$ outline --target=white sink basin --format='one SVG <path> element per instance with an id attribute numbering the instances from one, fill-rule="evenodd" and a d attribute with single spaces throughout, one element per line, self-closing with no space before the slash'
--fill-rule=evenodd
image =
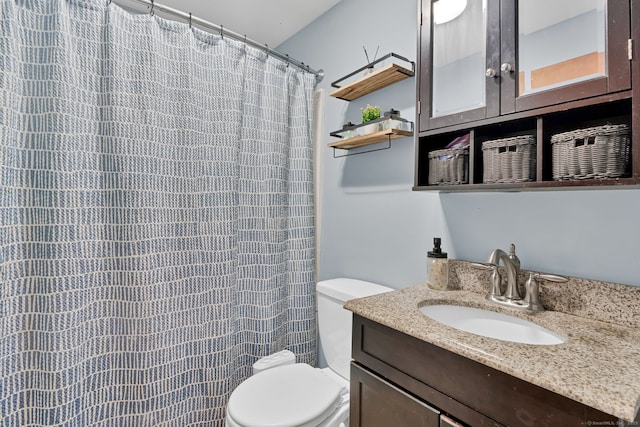
<path id="1" fill-rule="evenodd" d="M 470 307 L 444 304 L 420 306 L 422 313 L 436 321 L 460 330 L 487 337 L 512 342 L 539 345 L 554 345 L 566 342 L 565 338 L 547 329 L 529 321 L 501 313 Z"/>

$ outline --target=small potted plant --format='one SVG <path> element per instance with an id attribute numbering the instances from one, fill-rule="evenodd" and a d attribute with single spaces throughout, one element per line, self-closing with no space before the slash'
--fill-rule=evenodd
<path id="1" fill-rule="evenodd" d="M 362 118 L 362 122 L 363 124 L 380 118 L 381 112 L 381 108 L 378 106 L 372 106 L 368 103 L 366 107 L 361 108 Z M 363 130 L 364 134 L 375 132 L 379 130 L 379 123 L 374 123 L 367 126 L 363 126 L 362 130 Z"/>

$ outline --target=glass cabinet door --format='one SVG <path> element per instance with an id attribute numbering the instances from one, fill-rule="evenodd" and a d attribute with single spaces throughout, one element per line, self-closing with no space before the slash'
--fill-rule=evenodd
<path id="1" fill-rule="evenodd" d="M 627 53 L 628 28 L 627 1 L 611 0 L 517 0 L 517 91 L 516 110 L 523 110 L 565 101 L 593 96 L 630 88 L 629 69 L 630 65 Z"/>
<path id="2" fill-rule="evenodd" d="M 500 84 L 494 69 L 499 71 L 500 30 L 499 26 L 500 12 L 500 0 L 422 0 L 423 24 L 421 31 L 421 48 L 422 80 L 420 84 L 421 103 L 420 126 L 421 130 L 434 128 L 496 116 L 500 113 Z"/>
<path id="3" fill-rule="evenodd" d="M 518 66 L 519 74 L 518 95 L 520 96 L 595 78 L 606 76 L 606 62 L 605 53 L 606 29 L 605 0 L 520 0 L 518 4 Z"/>
<path id="4" fill-rule="evenodd" d="M 431 117 L 437 117 L 474 109 L 486 106 L 485 82 L 486 56 L 486 17 L 487 13 L 486 0 L 438 0 L 433 2 L 432 17 L 433 26 L 432 35 L 433 48 L 432 53 L 433 68 L 432 81 L 432 100 Z"/>

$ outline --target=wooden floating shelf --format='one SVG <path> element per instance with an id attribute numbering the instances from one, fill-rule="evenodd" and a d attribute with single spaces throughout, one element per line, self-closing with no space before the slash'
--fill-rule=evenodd
<path id="1" fill-rule="evenodd" d="M 391 64 L 340 88 L 330 93 L 330 96 L 347 101 L 351 101 L 358 98 L 407 78 L 414 76 L 414 71 L 400 66 L 396 64 Z"/>
<path id="2" fill-rule="evenodd" d="M 327 145 L 330 147 L 346 150 L 348 150 L 390 140 L 412 136 L 414 132 L 405 130 L 393 129 L 387 129 L 356 137 L 341 140 L 336 142 L 330 143 Z"/>

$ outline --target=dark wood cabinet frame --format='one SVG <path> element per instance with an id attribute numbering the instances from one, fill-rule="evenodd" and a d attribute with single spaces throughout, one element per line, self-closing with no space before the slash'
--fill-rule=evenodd
<path id="1" fill-rule="evenodd" d="M 509 74 L 501 73 L 499 78 L 488 79 L 486 87 L 486 107 L 435 118 L 430 117 L 432 72 L 431 25 L 432 0 L 421 0 L 418 42 L 418 91 L 416 149 L 414 190 L 460 191 L 537 190 L 568 188 L 640 188 L 640 84 L 632 85 L 632 80 L 640 80 L 640 7 L 631 0 L 607 0 L 607 76 L 576 83 L 546 91 L 518 96 L 517 71 Z M 626 123 L 632 128 L 630 176 L 620 178 L 565 181 L 553 181 L 551 171 L 550 138 L 552 134 L 608 123 Z M 537 136 L 537 179 L 531 182 L 507 184 L 482 184 L 482 142 L 490 138 L 498 139 L 528 132 Z M 488 0 L 487 47 L 487 66 L 499 70 L 502 62 L 517 64 L 517 0 Z M 466 133 L 471 133 L 469 164 L 470 184 L 454 185 L 428 185 L 428 152 L 443 148 L 448 142 Z M 628 43 L 632 39 L 632 60 L 629 60 Z"/>

